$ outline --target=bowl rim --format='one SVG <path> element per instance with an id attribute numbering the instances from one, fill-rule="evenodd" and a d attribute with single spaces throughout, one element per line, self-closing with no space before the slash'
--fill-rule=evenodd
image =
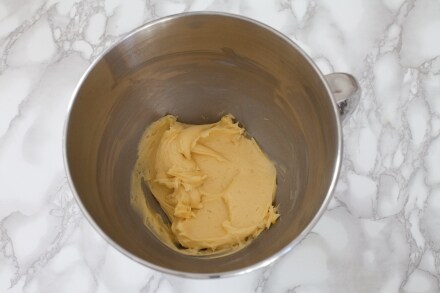
<path id="1" fill-rule="evenodd" d="M 212 11 L 196 11 L 194 12 L 184 12 L 154 19 L 138 27 L 127 33 L 112 45 L 97 56 L 90 64 L 79 80 L 73 91 L 68 105 L 66 118 L 64 122 L 62 143 L 63 147 L 63 159 L 64 167 L 68 183 L 75 199 L 82 213 L 91 225 L 108 243 L 125 256 L 138 263 L 156 271 L 181 277 L 196 279 L 211 279 L 238 276 L 246 274 L 269 265 L 292 250 L 297 245 L 302 242 L 319 220 L 326 210 L 334 191 L 339 177 L 342 158 L 342 130 L 339 111 L 331 90 L 323 74 L 311 57 L 292 40 L 282 33 L 275 29 L 257 20 L 244 16 L 231 13 Z M 319 209 L 312 219 L 299 235 L 283 248 L 269 257 L 263 260 L 243 268 L 234 270 L 215 273 L 198 273 L 175 270 L 160 266 L 149 262 L 135 255 L 121 246 L 104 232 L 95 221 L 83 204 L 75 187 L 70 171 L 67 155 L 67 139 L 72 109 L 79 92 L 85 81 L 98 63 L 111 51 L 116 47 L 134 35 L 152 26 L 177 19 L 194 16 L 219 16 L 233 18 L 251 23 L 269 31 L 277 36 L 292 46 L 292 48 L 299 52 L 314 70 L 327 92 L 332 101 L 332 106 L 334 117 L 336 117 L 337 152 L 330 184 L 324 199 Z"/>

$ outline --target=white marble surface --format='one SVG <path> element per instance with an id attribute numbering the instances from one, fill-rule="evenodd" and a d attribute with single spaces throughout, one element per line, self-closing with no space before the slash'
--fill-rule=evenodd
<path id="1" fill-rule="evenodd" d="M 0 0 L 0 292 L 298 292 L 439 292 L 440 272 L 440 0 L 274 0 L 268 1 L 234 0 L 109 0 L 105 1 L 53 0 Z M 216 280 L 191 280 L 165 275 L 140 266 L 112 248 L 95 232 L 79 211 L 66 181 L 62 159 L 62 129 L 68 102 L 74 86 L 91 61 L 106 48 L 132 29 L 154 18 L 180 12 L 196 10 L 225 11 L 244 15 L 261 21 L 281 31 L 299 43 L 313 58 L 324 72 L 343 71 L 352 73 L 359 79 L 363 92 L 359 107 L 344 125 L 344 164 L 337 190 L 328 210 L 311 234 L 289 254 L 266 269 L 235 278 Z"/>

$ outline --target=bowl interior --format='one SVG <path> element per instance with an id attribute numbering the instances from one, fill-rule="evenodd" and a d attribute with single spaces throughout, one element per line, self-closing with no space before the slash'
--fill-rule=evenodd
<path id="1" fill-rule="evenodd" d="M 93 222 L 124 252 L 154 268 L 173 273 L 189 273 L 215 276 L 252 267 L 289 248 L 305 231 L 323 205 L 335 176 L 339 158 L 339 144 L 338 121 L 331 98 L 316 70 L 291 43 L 271 30 L 241 18 L 215 14 L 191 14 L 165 19 L 145 26 L 129 36 L 103 56 L 88 73 L 79 88 L 72 106 L 66 130 L 66 160 L 72 183 L 83 206 Z M 180 121 L 194 124 L 215 122 L 227 113 L 232 113 L 275 163 L 277 168 L 277 185 L 276 201 L 281 216 L 278 222 L 244 249 L 233 254 L 217 258 L 186 256 L 175 252 L 164 245 L 143 225 L 142 220 L 130 206 L 130 176 L 136 159 L 138 142 L 145 128 L 154 121 L 167 114 L 177 115 Z"/>

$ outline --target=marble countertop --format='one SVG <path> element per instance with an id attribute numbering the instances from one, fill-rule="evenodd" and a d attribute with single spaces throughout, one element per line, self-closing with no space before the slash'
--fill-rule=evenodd
<path id="1" fill-rule="evenodd" d="M 109 0 L 105 1 L 53 0 L 2 0 L 0 6 L 0 292 L 297 292 L 440 292 L 440 2 L 436 0 L 274 0 L 268 1 L 234 0 Z M 83 217 L 68 186 L 62 160 L 62 132 L 67 106 L 74 86 L 94 58 L 129 31 L 150 20 L 179 12 L 197 10 L 223 11 L 244 15 L 268 24 L 294 40 L 314 59 L 324 73 L 339 71 L 350 72 L 358 78 L 363 92 L 358 108 L 344 124 L 344 151 L 343 166 L 338 186 L 328 210 L 314 229 L 293 251 L 269 267 L 240 277 L 212 280 L 190 280 L 162 274 L 135 263 L 107 244 Z"/>

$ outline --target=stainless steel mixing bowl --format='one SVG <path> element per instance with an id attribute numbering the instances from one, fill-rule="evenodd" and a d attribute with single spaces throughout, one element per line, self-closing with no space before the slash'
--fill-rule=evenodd
<path id="1" fill-rule="evenodd" d="M 107 51 L 90 66 L 74 92 L 65 128 L 64 149 L 66 168 L 71 186 L 84 214 L 105 239 L 124 254 L 142 264 L 163 272 L 198 278 L 216 277 L 241 274 L 268 264 L 293 248 L 311 229 L 325 210 L 335 185 L 341 162 L 341 137 L 340 114 L 346 104 L 336 104 L 335 99 L 343 100 L 355 92 L 357 88 L 356 81 L 348 74 L 335 74 L 324 77 L 313 63 L 296 44 L 278 32 L 260 23 L 243 17 L 218 13 L 188 13 L 163 18 L 140 27 Z M 143 224 L 142 219 L 130 206 L 130 176 L 136 159 L 138 142 L 145 128 L 154 121 L 167 114 L 177 115 L 180 121 L 197 124 L 214 122 L 227 113 L 232 113 L 276 164 L 278 185 L 276 200 L 281 217 L 277 223 L 264 232 L 247 247 L 235 253 L 217 258 L 188 256 L 175 252 L 159 241 Z"/>

